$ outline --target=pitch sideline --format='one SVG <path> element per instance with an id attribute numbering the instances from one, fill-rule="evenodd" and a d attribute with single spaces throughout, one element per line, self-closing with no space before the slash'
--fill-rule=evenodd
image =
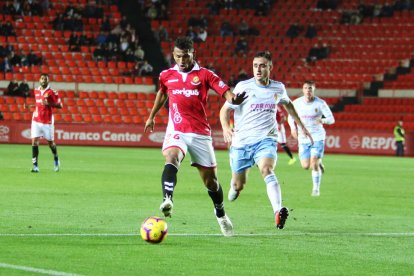
<path id="1" fill-rule="evenodd" d="M 374 232 L 367 232 L 369 233 L 359 232 L 352 233 L 346 232 L 291 232 L 283 233 L 277 232 L 279 233 L 243 233 L 233 235 L 236 237 L 244 237 L 277 236 L 371 236 L 394 237 L 402 237 L 406 236 L 409 237 L 414 236 L 414 232 L 392 232 L 388 233 Z M 15 233 L 0 233 L 0 237 L 66 237 L 64 236 L 71 237 L 120 237 L 139 236 L 139 234 L 127 233 L 23 233 L 19 234 Z M 168 236 L 183 237 L 199 237 L 218 236 L 222 236 L 222 234 L 194 233 L 169 233 Z"/>
<path id="2" fill-rule="evenodd" d="M 15 270 L 30 272 L 35 273 L 48 275 L 59 276 L 83 276 L 80 274 L 76 274 L 58 271 L 44 269 L 26 266 L 16 265 L 5 263 L 0 263 L 0 268 L 10 269 Z"/>

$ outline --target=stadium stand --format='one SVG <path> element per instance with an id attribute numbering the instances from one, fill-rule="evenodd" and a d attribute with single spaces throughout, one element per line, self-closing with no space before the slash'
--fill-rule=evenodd
<path id="1" fill-rule="evenodd" d="M 100 91 L 90 91 L 92 92 L 81 91 L 78 93 L 68 90 L 59 91 L 64 107 L 61 109 L 55 109 L 55 119 L 56 123 L 63 122 L 88 123 L 122 123 L 131 124 L 137 121 L 143 122 L 148 115 L 154 100 L 155 94 L 150 95 L 144 92 L 138 93 L 133 92 L 129 93 L 125 92 L 120 93 Z M 24 109 L 24 104 L 34 104 L 33 98 L 29 98 L 6 96 L 1 96 L 0 111 L 3 113 L 5 120 L 14 119 L 12 120 L 30 121 L 33 110 Z M 168 112 L 162 108 L 156 120 L 157 124 L 164 124 L 167 120 Z M 135 119 L 132 117 L 139 115 L 141 120 Z M 103 98 L 97 98 L 99 94 Z"/>
<path id="2" fill-rule="evenodd" d="M 318 89 L 357 90 L 359 96 L 379 81 L 384 89 L 405 89 L 412 94 L 414 87 L 414 76 L 412 71 L 395 75 L 395 80 L 382 80 L 389 71 L 397 71 L 402 61 L 412 61 L 414 50 L 414 11 L 405 9 L 395 10 L 392 16 L 365 16 L 359 24 L 344 24 L 343 19 L 345 13 L 359 10 L 360 0 L 342 1 L 335 9 L 323 10 L 318 8 L 316 0 L 280 1 L 267 1 L 272 3 L 266 16 L 257 16 L 255 8 L 231 9 L 221 8 L 217 14 L 210 14 L 208 7 L 213 1 L 190 1 L 169 0 L 169 19 L 151 20 L 151 26 L 154 32 L 162 25 L 166 28 L 171 38 L 185 34 L 188 21 L 193 17 L 205 16 L 208 22 L 208 34 L 206 42 L 195 42 L 200 63 L 205 66 L 213 64 L 216 71 L 226 80 L 238 75 L 241 69 L 250 72 L 249 59 L 234 54 L 234 47 L 239 38 L 238 27 L 244 19 L 252 30 L 258 31 L 259 35 L 252 34 L 247 36 L 248 50 L 246 57 L 250 57 L 256 50 L 269 49 L 273 52 L 275 69 L 273 78 L 284 82 L 288 88 L 300 88 L 304 79 L 316 80 Z M 72 31 L 55 31 L 51 23 L 72 3 L 83 8 L 87 3 L 83 0 L 67 0 L 63 1 L 50 1 L 54 7 L 42 16 L 24 16 L 18 19 L 8 15 L 0 15 L 1 22 L 11 22 L 16 32 L 16 36 L 0 36 L 0 43 L 10 45 L 16 49 L 33 52 L 42 57 L 43 65 L 34 65 L 0 75 L 0 79 L 9 80 L 16 78 L 19 82 L 24 78 L 29 81 L 36 81 L 40 72 L 49 72 L 54 82 L 84 82 L 114 84 L 153 84 L 152 78 L 125 76 L 124 72 L 133 68 L 133 63 L 121 61 L 95 61 L 92 57 L 95 46 L 81 46 L 79 52 L 70 52 L 68 44 Z M 57 121 L 86 123 L 143 123 L 152 105 L 154 93 L 125 93 L 98 91 L 63 91 L 62 95 L 65 107 L 57 113 Z M 396 119 L 403 117 L 406 122 L 406 129 L 414 129 L 412 114 L 408 101 L 362 97 L 359 104 L 346 105 L 343 110 L 335 108 L 341 99 L 337 97 L 323 97 L 334 110 L 337 121 L 334 127 L 350 128 L 389 129 Z M 0 104 L 5 120 L 28 120 L 27 111 L 22 112 L 22 105 L 5 97 L 5 104 Z M 294 22 L 304 27 L 313 24 L 318 31 L 314 38 L 306 38 L 302 30 L 296 38 L 288 38 L 285 33 Z M 327 44 L 330 50 L 328 57 L 312 62 L 305 61 L 313 44 Z M 85 36 L 96 37 L 104 17 L 98 18 L 82 18 Z M 208 116 L 213 127 L 219 127 L 217 113 L 223 101 L 213 94 L 209 101 Z M 114 27 L 123 18 L 116 5 L 99 5 Z M 232 36 L 220 36 L 220 27 L 224 21 L 228 21 L 236 34 Z M 172 40 L 159 42 L 165 55 L 169 56 L 172 46 Z M 387 1 L 373 1 L 364 1 L 365 5 L 384 5 Z M 160 123 L 166 123 L 166 112 L 162 109 Z M 369 124 L 374 119 L 382 123 Z M 20 112 L 23 116 L 13 115 Z"/>
<path id="3" fill-rule="evenodd" d="M 52 79 L 57 82 L 115 83 L 120 84 L 124 83 L 133 84 L 136 82 L 150 85 L 154 84 L 152 78 L 146 77 L 122 77 L 129 72 L 129 70 L 135 66 L 135 62 L 113 61 L 106 62 L 93 60 L 92 54 L 96 47 L 94 43 L 90 45 L 80 47 L 79 51 L 72 51 L 67 43 L 72 33 L 78 36 L 84 35 L 89 39 L 94 41 L 99 32 L 104 17 L 98 18 L 94 18 L 82 17 L 83 31 L 57 30 L 53 29 L 53 21 L 61 14 L 65 14 L 67 8 L 74 4 L 79 9 L 84 9 L 87 5 L 87 1 L 78 1 L 67 0 L 63 1 L 49 1 L 53 8 L 48 9 L 44 15 L 24 16 L 0 14 L 0 22 L 11 22 L 16 32 L 16 36 L 0 36 L 0 43 L 1 43 L 13 48 L 15 52 L 22 52 L 26 53 L 32 50 L 35 55 L 42 57 L 42 65 L 20 66 L 16 67 L 13 71 L 5 74 L 4 79 L 9 80 L 15 78 L 19 81 L 23 79 L 23 75 L 28 81 L 37 81 L 39 72 L 44 72 L 49 73 Z M 121 16 L 116 5 L 96 4 L 96 8 L 103 9 L 103 15 L 108 17 L 113 28 L 120 23 Z M 6 4 L 2 1 L 0 5 L 0 10 Z"/>

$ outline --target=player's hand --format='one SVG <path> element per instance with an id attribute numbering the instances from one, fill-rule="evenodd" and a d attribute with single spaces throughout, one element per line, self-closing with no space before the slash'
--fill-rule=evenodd
<path id="1" fill-rule="evenodd" d="M 237 94 L 232 98 L 231 103 L 234 105 L 239 105 L 244 102 L 245 98 L 246 100 L 248 96 L 246 96 L 246 92 L 245 91 L 241 92 L 243 93 Z"/>
<path id="2" fill-rule="evenodd" d="M 227 143 L 231 143 L 233 135 L 234 135 L 234 132 L 232 128 L 223 128 L 223 137 L 225 142 Z"/>
<path id="3" fill-rule="evenodd" d="M 47 100 L 46 99 L 42 99 L 42 104 L 46 106 L 50 105 L 49 104 Z"/>
<path id="4" fill-rule="evenodd" d="M 302 130 L 304 135 L 308 137 L 312 145 L 314 144 L 313 138 L 312 137 L 308 130 L 304 127 Z"/>
<path id="5" fill-rule="evenodd" d="M 145 124 L 144 131 L 145 132 L 153 132 L 155 123 L 154 119 L 149 118 L 146 122 Z"/>

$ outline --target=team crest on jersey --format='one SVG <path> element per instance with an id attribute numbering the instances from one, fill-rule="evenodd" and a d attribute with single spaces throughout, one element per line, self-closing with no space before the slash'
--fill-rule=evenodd
<path id="1" fill-rule="evenodd" d="M 194 85 L 199 85 L 200 84 L 200 80 L 198 76 L 196 76 L 192 79 L 191 84 Z"/>
<path id="2" fill-rule="evenodd" d="M 315 113 L 318 113 L 318 108 L 315 108 Z"/>

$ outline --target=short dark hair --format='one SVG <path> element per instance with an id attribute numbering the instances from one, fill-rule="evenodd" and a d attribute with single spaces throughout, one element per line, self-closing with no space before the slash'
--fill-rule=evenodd
<path id="1" fill-rule="evenodd" d="M 272 54 L 268 51 L 260 51 L 256 53 L 254 57 L 254 58 L 258 58 L 261 57 L 265 58 L 270 62 L 272 62 Z"/>
<path id="2" fill-rule="evenodd" d="M 305 79 L 304 84 L 307 84 L 311 86 L 315 86 L 315 81 L 311 80 L 306 80 Z"/>
<path id="3" fill-rule="evenodd" d="M 179 37 L 175 40 L 174 47 L 175 47 L 182 50 L 187 50 L 189 51 L 194 49 L 193 42 L 193 40 L 191 38 L 187 37 Z"/>
<path id="4" fill-rule="evenodd" d="M 44 76 L 49 78 L 48 74 L 46 73 L 41 73 L 40 77 Z"/>

